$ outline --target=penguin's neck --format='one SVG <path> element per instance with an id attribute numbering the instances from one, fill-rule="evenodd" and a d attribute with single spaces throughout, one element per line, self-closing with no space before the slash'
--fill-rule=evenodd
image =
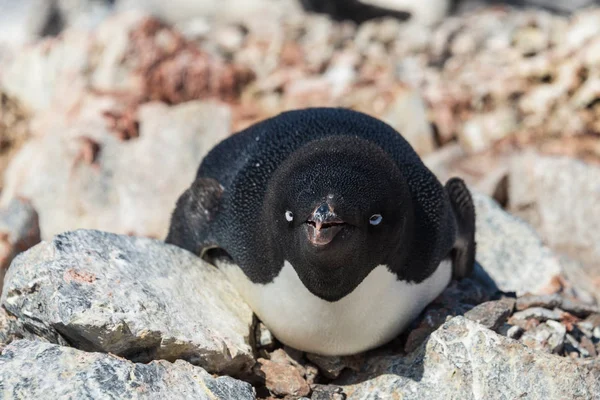
<path id="1" fill-rule="evenodd" d="M 338 301 L 330 302 L 313 295 L 303 284 L 293 266 L 286 260 L 276 279 L 266 284 L 252 283 L 238 266 L 220 261 L 216 265 L 223 271 L 260 318 L 278 339 L 284 343 L 300 350 L 327 355 L 342 355 L 358 353 L 384 344 L 400 333 L 422 310 L 428 304 L 444 290 L 451 278 L 451 260 L 446 260 L 441 263 L 433 274 L 419 284 L 399 280 L 385 265 L 379 265 L 350 293 Z"/>

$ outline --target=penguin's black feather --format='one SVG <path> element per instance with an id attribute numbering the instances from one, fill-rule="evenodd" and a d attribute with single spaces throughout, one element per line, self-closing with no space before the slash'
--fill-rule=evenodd
<path id="1" fill-rule="evenodd" d="M 287 160 L 303 152 L 310 155 L 311 149 L 322 151 L 324 146 L 334 146 L 338 153 L 331 162 L 321 159 L 315 162 L 315 176 L 328 173 L 329 168 L 344 168 L 340 164 L 343 154 L 359 147 L 361 160 L 367 160 L 373 170 L 386 168 L 399 176 L 394 185 L 406 185 L 407 231 L 403 233 L 402 243 L 393 244 L 395 253 L 388 255 L 385 261 L 389 269 L 397 274 L 399 279 L 420 283 L 433 273 L 443 259 L 450 256 L 456 245 L 459 235 L 470 243 L 474 233 L 474 215 L 470 198 L 455 196 L 452 186 L 445 189 L 403 137 L 391 127 L 383 122 L 359 112 L 338 108 L 310 108 L 286 112 L 256 124 L 224 140 L 209 152 L 199 167 L 194 185 L 199 187 L 183 194 L 174 211 L 167 241 L 200 254 L 204 248 L 217 246 L 225 250 L 254 283 L 266 283 L 272 281 L 282 267 L 284 259 L 278 237 L 270 225 L 265 225 L 263 216 L 276 206 L 279 193 L 272 193 L 275 177 Z M 358 197 L 364 192 L 359 181 L 353 179 L 353 172 L 349 170 L 343 178 L 344 187 Z M 456 276 L 464 276 L 471 268 L 473 246 L 469 245 L 459 247 L 468 251 L 460 260 L 460 271 Z M 336 300 L 354 288 L 344 286 L 337 294 L 328 296 L 330 300 Z M 204 185 L 209 185 L 208 192 L 214 193 L 215 181 L 222 190 L 217 197 L 205 195 Z M 188 212 L 194 203 L 199 208 L 206 207 L 210 219 L 200 215 L 205 211 Z M 365 267 L 359 282 L 376 265 L 371 265 Z M 368 254 L 363 259 L 376 261 L 377 254 Z M 292 187 L 302 183 L 289 182 Z M 345 286 L 355 286 L 355 281 Z"/>

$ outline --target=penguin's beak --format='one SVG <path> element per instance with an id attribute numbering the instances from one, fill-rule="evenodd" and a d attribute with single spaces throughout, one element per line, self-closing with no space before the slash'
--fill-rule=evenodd
<path id="1" fill-rule="evenodd" d="M 334 238 L 342 229 L 345 222 L 337 216 L 332 207 L 327 203 L 323 203 L 316 208 L 308 219 L 306 225 L 308 240 L 315 246 L 323 246 L 331 242 Z"/>

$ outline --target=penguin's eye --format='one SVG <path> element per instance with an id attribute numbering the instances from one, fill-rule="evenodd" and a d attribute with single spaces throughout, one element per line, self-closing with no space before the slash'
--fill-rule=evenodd
<path id="1" fill-rule="evenodd" d="M 380 224 L 382 220 L 382 216 L 379 214 L 375 214 L 370 217 L 369 222 L 372 225 L 378 225 Z"/>
<path id="2" fill-rule="evenodd" d="M 292 222 L 294 217 L 292 212 L 288 210 L 288 211 L 285 212 L 285 217 L 288 222 Z"/>

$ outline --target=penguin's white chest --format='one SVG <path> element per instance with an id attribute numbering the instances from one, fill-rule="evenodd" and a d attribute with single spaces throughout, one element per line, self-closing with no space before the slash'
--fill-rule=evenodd
<path id="1" fill-rule="evenodd" d="M 361 283 L 354 291 L 336 302 L 328 302 L 314 295 L 304 286 L 292 265 L 286 261 L 280 273 L 270 284 L 253 284 L 238 266 L 231 264 L 219 263 L 218 267 L 225 273 L 257 315 L 280 341 L 299 350 L 326 355 L 341 355 L 354 354 L 382 345 L 395 337 L 434 299 L 444 290 L 451 278 L 451 260 L 445 260 L 438 267 L 434 274 L 417 284 L 400 281 L 383 265 L 376 267 Z"/>

